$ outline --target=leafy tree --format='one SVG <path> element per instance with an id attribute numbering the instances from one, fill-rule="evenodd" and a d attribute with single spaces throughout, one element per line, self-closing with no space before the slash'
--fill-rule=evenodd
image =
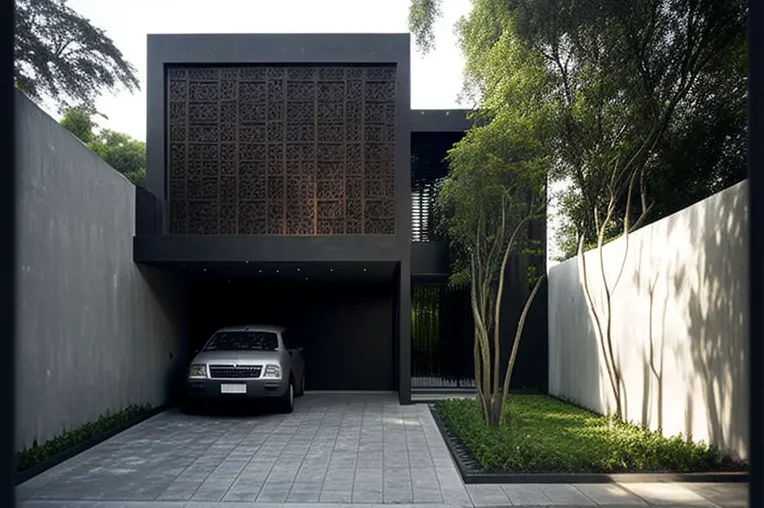
<path id="1" fill-rule="evenodd" d="M 619 279 L 608 281 L 602 268 L 602 247 L 606 240 L 623 235 L 628 250 L 628 232 L 646 222 L 657 207 L 665 212 L 681 201 L 674 198 L 669 187 L 679 183 L 686 188 L 698 177 L 682 158 L 699 140 L 693 136 L 706 136 L 700 144 L 709 147 L 721 136 L 726 146 L 706 169 L 705 179 L 689 194 L 696 196 L 724 182 L 730 170 L 719 165 L 741 160 L 739 118 L 745 99 L 745 62 L 746 8 L 744 0 L 577 0 L 474 0 L 472 11 L 456 25 L 466 60 L 466 83 L 490 110 L 504 104 L 532 117 L 535 110 L 549 113 L 537 116 L 547 134 L 546 153 L 555 159 L 551 177 L 570 180 L 572 188 L 563 201 L 568 235 L 573 236 L 579 254 L 586 246 L 597 245 L 604 298 L 600 308 L 591 297 L 584 257 L 579 257 L 587 302 L 595 324 L 616 404 L 615 415 L 622 416 L 620 368 L 612 350 L 610 299 Z M 411 18 L 417 41 L 431 39 L 435 10 L 432 16 L 422 12 Z M 412 1 L 412 9 L 426 9 L 430 3 Z M 672 198 L 668 205 L 656 205 L 657 197 Z M 725 106 L 724 101 L 731 94 L 733 98 Z"/>
<path id="2" fill-rule="evenodd" d="M 131 138 L 129 135 L 105 129 L 96 132 L 96 125 L 91 116 L 81 108 L 72 108 L 66 111 L 59 123 L 66 129 L 78 138 L 110 166 L 121 173 L 136 185 L 145 186 L 146 147 L 145 143 Z"/>
<path id="3" fill-rule="evenodd" d="M 95 140 L 94 130 L 96 125 L 89 113 L 81 108 L 72 108 L 66 111 L 59 123 L 63 127 L 84 143 L 89 144 Z"/>
<path id="4" fill-rule="evenodd" d="M 535 277 L 519 321 L 508 363 L 502 379 L 501 350 L 501 307 L 507 266 L 512 258 L 534 246 L 529 237 L 529 223 L 544 216 L 545 210 L 547 172 L 550 159 L 544 156 L 533 119 L 508 108 L 491 111 L 492 121 L 486 125 L 472 128 L 448 153 L 449 173 L 443 183 L 437 198 L 438 215 L 445 228 L 455 256 L 451 277 L 453 284 L 470 283 L 471 304 L 474 321 L 474 359 L 476 387 L 484 419 L 489 426 L 500 426 L 523 328 L 528 312 L 544 277 Z"/>
<path id="5" fill-rule="evenodd" d="M 76 104 L 88 112 L 94 112 L 94 101 L 104 90 L 112 91 L 122 85 L 131 92 L 140 88 L 135 69 L 125 58 L 104 31 L 91 25 L 89 20 L 78 14 L 67 5 L 66 0 L 16 0 L 15 23 L 14 72 L 17 87 L 38 103 L 46 98 L 52 99 L 62 111 Z"/>

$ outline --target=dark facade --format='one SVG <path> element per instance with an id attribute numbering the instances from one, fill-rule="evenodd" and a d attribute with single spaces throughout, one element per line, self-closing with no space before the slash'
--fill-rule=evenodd
<path id="1" fill-rule="evenodd" d="M 308 389 L 397 389 L 402 403 L 411 401 L 412 284 L 430 283 L 442 286 L 448 274 L 448 252 L 444 240 L 431 233 L 431 200 L 437 181 L 445 175 L 444 153 L 471 125 L 465 111 L 410 111 L 409 34 L 317 35 L 150 35 L 148 41 L 147 189 L 137 194 L 134 260 L 185 275 L 190 285 L 189 343 L 201 341 L 216 327 L 238 322 L 272 322 L 301 330 L 310 364 Z"/>

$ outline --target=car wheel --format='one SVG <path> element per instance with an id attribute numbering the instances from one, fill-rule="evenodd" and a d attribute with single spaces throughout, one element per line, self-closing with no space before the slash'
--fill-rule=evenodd
<path id="1" fill-rule="evenodd" d="M 294 402 L 295 394 L 294 383 L 293 379 L 290 379 L 287 392 L 284 395 L 280 401 L 280 412 L 288 414 L 293 412 L 294 408 Z"/>
<path id="2" fill-rule="evenodd" d="M 305 392 L 305 372 L 303 371 L 301 378 L 300 384 L 300 388 L 298 394 L 299 396 L 303 396 Z"/>

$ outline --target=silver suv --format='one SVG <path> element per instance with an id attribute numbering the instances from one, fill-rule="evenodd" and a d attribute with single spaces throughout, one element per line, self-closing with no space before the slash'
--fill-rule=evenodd
<path id="1" fill-rule="evenodd" d="M 276 399 L 280 412 L 291 413 L 294 408 L 294 398 L 305 393 L 305 366 L 301 348 L 292 343 L 286 330 L 280 327 L 251 325 L 223 328 L 214 333 L 202 349 L 194 358 L 188 370 L 184 401 L 184 406 L 190 410 L 197 402 L 233 399 Z"/>

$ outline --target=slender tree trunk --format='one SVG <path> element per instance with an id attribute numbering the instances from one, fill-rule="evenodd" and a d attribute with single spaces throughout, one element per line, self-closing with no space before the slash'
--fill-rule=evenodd
<path id="1" fill-rule="evenodd" d="M 537 281 L 525 304 L 519 320 L 514 340 L 512 349 L 504 379 L 502 391 L 501 407 L 505 406 L 508 395 L 511 376 L 519 348 L 520 341 L 529 310 L 546 275 L 541 275 Z"/>

